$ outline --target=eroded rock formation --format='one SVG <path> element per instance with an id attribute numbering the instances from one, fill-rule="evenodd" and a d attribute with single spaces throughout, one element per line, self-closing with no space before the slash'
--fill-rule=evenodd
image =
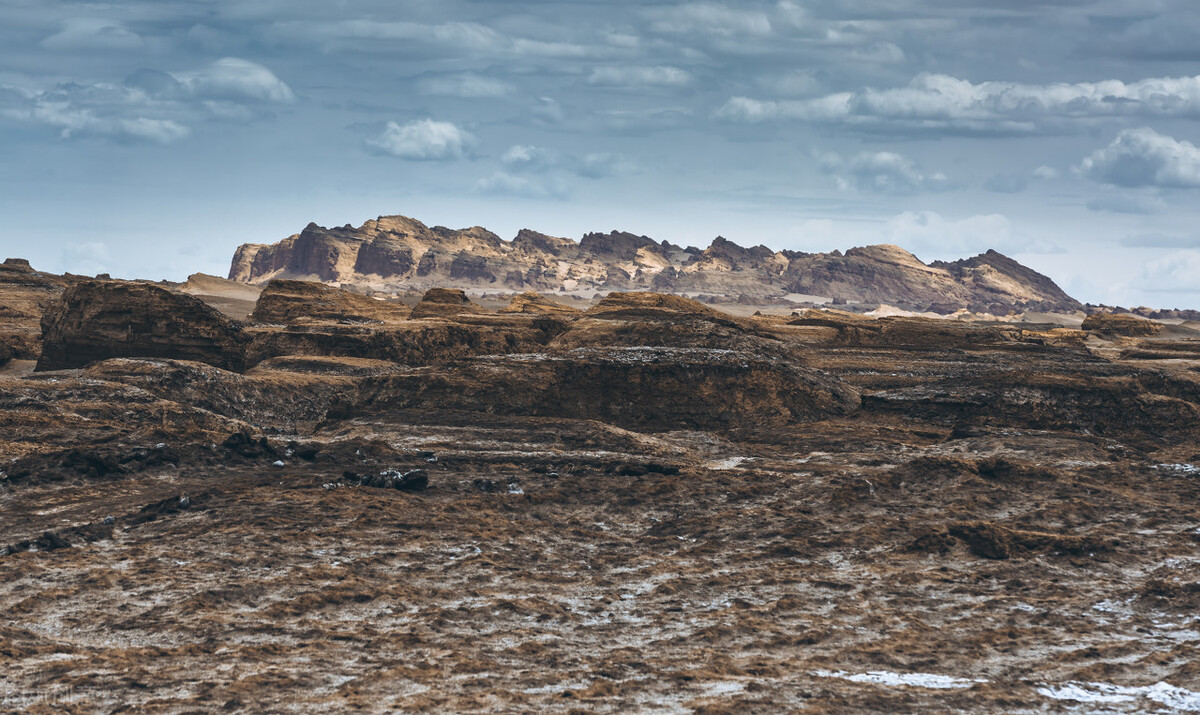
<path id="1" fill-rule="evenodd" d="M 97 361 L 115 357 L 155 357 L 194 360 L 233 370 L 241 369 L 244 364 L 244 352 L 248 339 L 241 326 L 195 297 L 169 291 L 153 285 L 118 281 L 83 281 L 68 288 L 42 318 L 42 353 L 37 366 L 40 371 L 81 367 Z"/>
<path id="2" fill-rule="evenodd" d="M 247 244 L 236 250 L 229 278 L 258 284 L 278 277 L 299 277 L 392 290 L 416 291 L 439 287 L 494 291 L 570 292 L 591 297 L 595 293 L 636 290 L 707 296 L 727 302 L 782 302 L 811 298 L 873 304 L 885 303 L 915 310 L 948 313 L 961 309 L 1002 315 L 1015 310 L 1076 311 L 1081 305 L 1040 274 L 994 251 L 956 262 L 925 264 L 900 247 L 883 245 L 812 254 L 757 246 L 747 249 L 719 236 L 705 249 L 682 247 L 625 232 L 589 233 L 577 242 L 524 229 L 509 242 L 480 227 L 458 230 L 428 226 L 404 216 L 383 216 L 355 228 L 349 226 L 327 229 L 314 224 L 275 244 Z"/>

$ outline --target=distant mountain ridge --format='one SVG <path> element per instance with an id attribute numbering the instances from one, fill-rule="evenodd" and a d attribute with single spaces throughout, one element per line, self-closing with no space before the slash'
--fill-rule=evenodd
<path id="1" fill-rule="evenodd" d="M 382 216 L 361 225 L 326 228 L 310 223 L 305 229 L 274 244 L 244 244 L 235 251 L 228 278 L 245 283 L 262 283 L 274 278 L 302 278 L 382 290 L 424 290 L 435 286 L 494 291 L 570 292 L 587 296 L 612 291 L 648 290 L 728 301 L 767 303 L 818 297 L 838 302 L 894 305 L 905 309 L 949 313 L 961 309 L 999 314 L 1022 310 L 1073 312 L 1084 307 L 1047 277 L 993 250 L 959 261 L 925 264 L 899 246 L 875 245 L 825 253 L 808 253 L 757 246 L 746 248 L 719 236 L 706 249 L 682 247 L 625 232 L 589 233 L 577 241 L 523 229 L 510 242 L 481 227 L 454 230 L 402 216 Z"/>

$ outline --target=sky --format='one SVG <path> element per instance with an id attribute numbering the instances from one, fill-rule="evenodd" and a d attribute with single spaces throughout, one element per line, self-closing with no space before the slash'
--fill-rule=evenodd
<path id="1" fill-rule="evenodd" d="M 799 0 L 720 2 L 421 0 L 130 0 L 109 3 L 54 0 L 0 0 L 0 256 L 27 257 L 41 270 L 176 280 L 198 271 L 224 275 L 239 243 L 278 241 L 312 222 L 331 227 L 395 213 L 454 228 L 481 225 L 509 239 L 522 227 L 576 239 L 591 231 L 624 230 L 703 248 L 718 234 L 742 244 L 813 252 L 894 242 L 926 261 L 962 258 L 993 248 L 1045 273 L 1080 301 L 1200 309 L 1200 5 L 1193 0 Z"/>

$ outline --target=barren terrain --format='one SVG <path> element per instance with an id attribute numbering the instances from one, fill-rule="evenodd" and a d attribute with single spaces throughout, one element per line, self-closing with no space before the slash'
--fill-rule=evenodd
<path id="1" fill-rule="evenodd" d="M 581 313 L 526 295 L 511 312 L 491 312 L 450 291 L 435 292 L 411 311 L 286 282 L 268 285 L 247 323 L 232 321 L 186 295 L 117 282 L 82 282 L 45 314 L 41 372 L 27 355 L 0 367 L 0 689 L 0 709 L 25 712 L 306 712 L 324 710 L 476 712 L 1200 712 L 1200 335 L 1188 327 L 1094 319 L 1083 328 L 859 316 L 821 310 L 795 317 L 734 317 L 673 295 L 615 294 Z M 162 325 L 170 314 L 173 333 L 130 325 Z"/>

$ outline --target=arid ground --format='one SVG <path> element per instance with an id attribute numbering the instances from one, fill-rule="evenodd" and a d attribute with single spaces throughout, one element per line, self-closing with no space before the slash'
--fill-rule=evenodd
<path id="1" fill-rule="evenodd" d="M 1200 712 L 1200 335 L 1188 326 L 1094 321 L 1084 328 L 894 318 L 873 320 L 827 310 L 789 317 L 733 317 L 670 295 L 614 294 L 582 314 L 527 295 L 511 312 L 490 312 L 452 295 L 432 295 L 412 311 L 282 283 L 266 291 L 248 322 L 230 321 L 192 298 L 117 281 L 72 287 L 43 324 L 42 369 L 17 356 L 0 376 L 0 709 L 13 712 L 396 711 L 477 712 Z"/>

